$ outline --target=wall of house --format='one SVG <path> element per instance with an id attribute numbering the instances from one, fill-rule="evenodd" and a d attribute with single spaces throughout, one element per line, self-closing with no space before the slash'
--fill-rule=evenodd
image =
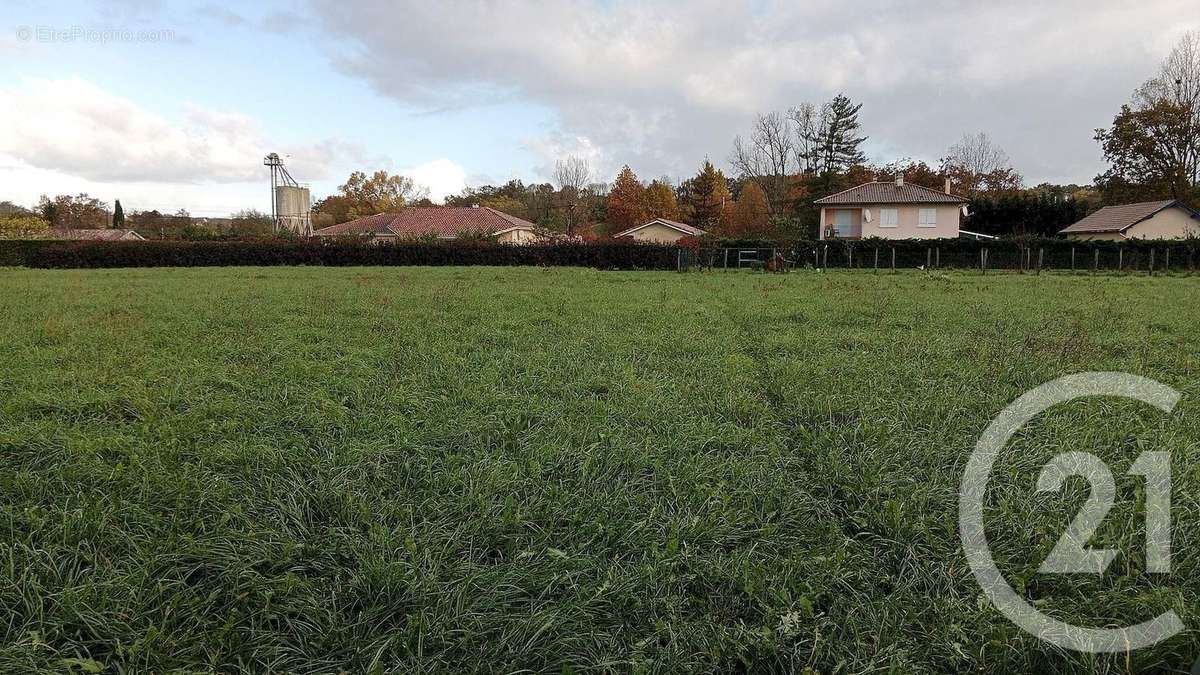
<path id="1" fill-rule="evenodd" d="M 497 241 L 502 243 L 519 244 L 528 244 L 535 243 L 538 238 L 532 230 L 524 229 L 515 229 L 503 233 L 497 236 Z"/>
<path id="2" fill-rule="evenodd" d="M 686 236 L 684 233 L 657 223 L 637 230 L 625 236 L 640 241 L 671 244 Z"/>
<path id="3" fill-rule="evenodd" d="M 863 238 L 876 237 L 891 239 L 957 238 L 959 234 L 961 215 L 961 206 L 954 204 L 932 204 L 923 206 L 910 204 L 872 204 L 859 207 L 822 207 L 820 219 L 821 224 L 820 231 L 823 239 L 826 228 L 834 219 L 833 211 L 845 208 L 857 210 Z M 935 208 L 937 224 L 933 227 L 919 226 L 919 212 L 921 208 Z M 881 227 L 881 209 L 897 209 L 897 224 L 893 227 Z M 870 213 L 870 222 L 866 221 L 866 212 Z"/>
<path id="4" fill-rule="evenodd" d="M 1150 219 L 1140 222 L 1121 233 L 1117 232 L 1067 234 L 1067 238 L 1076 241 L 1123 241 L 1127 239 L 1181 239 L 1191 236 L 1200 236 L 1200 219 L 1193 218 L 1185 209 L 1173 207 L 1160 212 Z"/>
<path id="5" fill-rule="evenodd" d="M 1190 236 L 1200 236 L 1200 220 L 1192 217 L 1185 209 L 1175 207 L 1163 210 L 1148 220 L 1136 224 L 1124 232 L 1128 238 L 1148 239 L 1181 239 Z"/>

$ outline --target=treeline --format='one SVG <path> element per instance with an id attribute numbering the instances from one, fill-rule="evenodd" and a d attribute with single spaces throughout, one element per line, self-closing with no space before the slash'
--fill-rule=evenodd
<path id="1" fill-rule="evenodd" d="M 0 239 L 34 239 L 52 237 L 55 230 L 100 229 L 132 229 L 146 239 L 182 239 L 187 240 L 257 238 L 274 236 L 273 221 L 269 215 L 253 210 L 238 211 L 226 218 L 196 218 L 183 209 L 167 214 L 154 210 L 135 210 L 126 212 L 118 199 L 110 209 L 108 203 L 83 193 L 76 195 L 42 196 L 38 204 L 30 209 L 8 202 L 0 202 Z"/>

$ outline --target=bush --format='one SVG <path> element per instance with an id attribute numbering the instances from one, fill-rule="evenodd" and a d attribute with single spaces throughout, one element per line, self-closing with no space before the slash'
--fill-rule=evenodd
<path id="1" fill-rule="evenodd" d="M 7 266 L 27 266 L 32 252 L 49 246 L 60 245 L 62 241 L 42 239 L 43 240 L 0 240 L 0 267 Z"/>
<path id="2" fill-rule="evenodd" d="M 207 266 L 278 266 L 282 265 L 353 266 L 359 265 L 404 266 L 416 265 L 577 266 L 604 269 L 642 269 L 675 270 L 679 261 L 676 247 L 631 243 L 609 243 L 597 244 L 563 243 L 527 246 L 517 246 L 484 242 L 406 242 L 371 244 L 356 240 L 244 240 L 233 241 L 60 242 L 28 252 L 25 261 L 31 267 L 48 268 L 184 267 Z"/>

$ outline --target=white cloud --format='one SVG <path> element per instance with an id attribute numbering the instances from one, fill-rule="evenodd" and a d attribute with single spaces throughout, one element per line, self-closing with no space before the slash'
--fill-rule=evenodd
<path id="1" fill-rule="evenodd" d="M 211 110 L 185 103 L 176 122 L 77 77 L 57 80 L 31 79 L 0 90 L 0 130 L 0 184 L 5 189 L 1 198 L 31 205 L 40 195 L 86 192 L 111 203 L 117 197 L 127 209 L 173 211 L 184 208 L 196 215 L 223 215 L 245 208 L 270 209 L 266 170 L 261 159 L 269 152 L 278 151 L 292 174 L 301 182 L 316 183 L 317 192 L 332 189 L 327 183 L 366 163 L 380 164 L 379 158 L 368 158 L 361 147 L 338 139 L 288 143 L 269 139 L 257 121 L 239 113 Z"/>
<path id="2" fill-rule="evenodd" d="M 964 132 L 985 129 L 1002 142 L 1028 177 L 1087 180 L 1100 166 L 1092 128 L 1105 123 L 1171 46 L 1163 37 L 1195 26 L 1195 0 L 1152 0 L 1131 5 L 1121 0 L 970 2 L 865 2 L 764 0 L 759 2 L 607 0 L 548 3 L 526 0 L 497 3 L 391 3 L 378 0 L 314 0 L 315 13 L 327 28 L 328 47 L 338 67 L 413 107 L 469 106 L 496 100 L 525 100 L 553 108 L 561 127 L 540 141 L 524 140 L 527 147 L 552 147 L 564 137 L 586 138 L 611 163 L 629 163 L 643 175 L 691 173 L 705 154 L 724 159 L 734 135 L 745 130 L 755 112 L 828 99 L 840 90 L 865 104 L 862 115 L 873 149 L 935 159 Z"/>
<path id="3" fill-rule="evenodd" d="M 237 113 L 214 111 L 187 105 L 182 122 L 176 123 L 84 80 L 71 78 L 56 80 L 29 79 L 16 86 L 0 90 L 0 99 L 7 103 L 0 108 L 0 128 L 7 130 L 0 138 L 0 155 L 30 166 L 93 181 L 161 183 L 234 183 L 260 180 L 263 176 L 262 157 L 273 149 L 295 157 L 295 174 L 308 180 L 324 179 L 334 165 L 362 154 L 355 146 L 334 140 L 289 145 L 270 141 L 256 120 Z"/>
<path id="4" fill-rule="evenodd" d="M 417 184 L 428 188 L 430 199 L 436 202 L 442 202 L 446 196 L 460 192 L 467 184 L 467 172 L 462 166 L 448 159 L 442 158 L 400 171 L 400 173 L 414 180 Z"/>

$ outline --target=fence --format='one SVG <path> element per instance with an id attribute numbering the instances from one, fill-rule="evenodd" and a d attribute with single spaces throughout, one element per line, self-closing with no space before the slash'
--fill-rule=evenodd
<path id="1" fill-rule="evenodd" d="M 1079 242 L 1053 239 L 1033 240 L 988 240 L 944 239 L 940 240 L 839 240 L 795 242 L 777 247 L 701 246 L 694 255 L 680 257 L 680 270 L 699 268 L 720 270 L 759 269 L 766 267 L 885 270 L 908 269 L 949 269 L 987 271 L 1007 270 L 1035 274 L 1043 270 L 1090 272 L 1195 272 L 1200 243 L 1196 240 L 1170 241 Z M 781 261 L 779 265 L 768 265 L 771 260 Z"/>

